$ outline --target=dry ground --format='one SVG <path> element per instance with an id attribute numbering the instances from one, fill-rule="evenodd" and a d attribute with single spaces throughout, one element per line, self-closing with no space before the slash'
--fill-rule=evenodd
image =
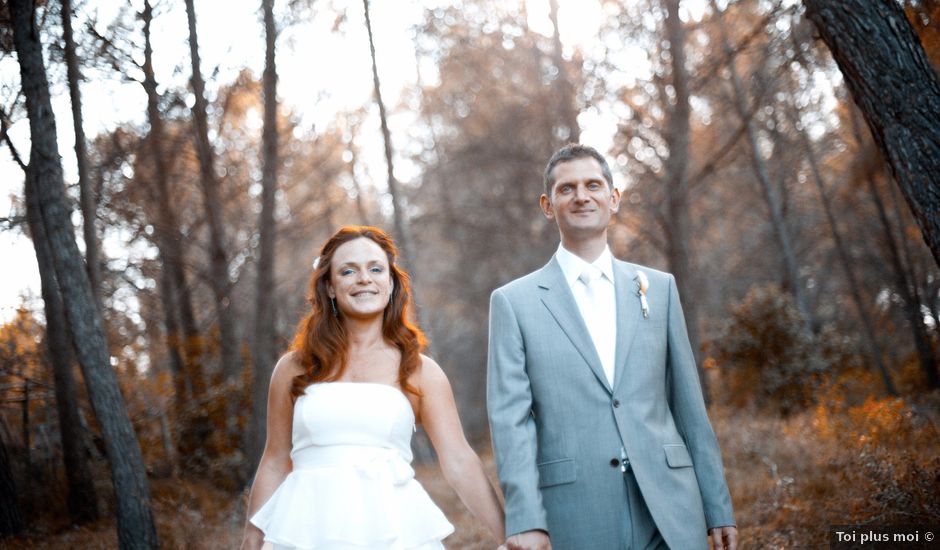
<path id="1" fill-rule="evenodd" d="M 717 406 L 710 413 L 721 445 L 742 539 L 741 549 L 786 548 L 827 548 L 827 532 L 829 525 L 849 523 L 940 524 L 940 439 L 936 428 L 940 394 L 936 392 L 915 404 L 900 400 L 872 398 L 862 403 L 822 406 L 787 419 Z M 238 548 L 244 514 L 244 495 L 227 493 L 199 480 L 154 480 L 152 484 L 160 538 L 165 548 L 194 549 Z M 481 523 L 471 516 L 442 478 L 436 466 L 419 466 L 417 476 L 457 529 L 445 542 L 449 549 L 493 549 L 496 545 Z M 107 519 L 79 528 L 58 528 L 41 522 L 27 535 L 0 543 L 0 549 L 49 548 L 108 549 L 117 547 L 113 520 Z M 492 476 L 492 458 L 484 454 L 484 461 Z"/>

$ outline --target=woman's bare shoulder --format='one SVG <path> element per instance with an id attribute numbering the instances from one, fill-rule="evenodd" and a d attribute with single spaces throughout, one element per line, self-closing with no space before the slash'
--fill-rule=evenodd
<path id="1" fill-rule="evenodd" d="M 421 361 L 418 367 L 412 376 L 412 378 L 422 390 L 427 389 L 432 389 L 444 385 L 449 384 L 446 374 L 440 365 L 433 359 L 426 355 L 420 354 Z"/>
<path id="2" fill-rule="evenodd" d="M 283 383 L 290 384 L 293 378 L 304 373 L 304 368 L 299 357 L 298 352 L 294 351 L 289 351 L 280 358 L 274 368 L 272 375 L 272 383 Z"/>

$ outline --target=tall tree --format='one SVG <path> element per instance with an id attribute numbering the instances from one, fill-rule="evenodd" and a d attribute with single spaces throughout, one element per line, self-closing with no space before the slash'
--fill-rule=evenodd
<path id="1" fill-rule="evenodd" d="M 666 253 L 669 269 L 675 276 L 680 296 L 686 297 L 683 306 L 687 322 L 689 338 L 695 357 L 704 396 L 709 401 L 709 391 L 702 364 L 698 323 L 698 300 L 693 298 L 697 285 L 693 279 L 691 243 L 690 186 L 688 168 L 690 160 L 690 91 L 689 76 L 686 64 L 686 31 L 680 16 L 680 0 L 663 0 L 666 11 L 665 24 L 666 39 L 669 45 L 671 81 L 675 96 L 673 102 L 667 105 L 667 117 L 668 123 L 665 137 L 669 152 L 665 168 L 666 217 L 665 221 Z"/>
<path id="2" fill-rule="evenodd" d="M 234 316 L 230 314 L 230 294 L 232 286 L 229 275 L 229 264 L 225 231 L 222 221 L 223 202 L 221 198 L 219 180 L 214 164 L 214 153 L 208 135 L 207 101 L 205 95 L 205 84 L 202 78 L 194 0 L 186 0 L 192 73 L 191 83 L 194 100 L 192 109 L 194 128 L 194 140 L 200 167 L 200 179 L 204 202 L 204 209 L 209 230 L 210 282 L 215 296 L 217 319 L 219 325 L 222 372 L 229 379 L 239 371 L 240 361 L 238 341 L 235 329 Z"/>
<path id="3" fill-rule="evenodd" d="M 151 128 L 145 143 L 152 165 L 156 203 L 155 237 L 162 262 L 165 267 L 162 284 L 165 295 L 164 304 L 168 342 L 172 357 L 181 346 L 183 353 L 183 368 L 179 369 L 176 386 L 177 413 L 181 412 L 183 403 L 189 400 L 200 401 L 205 395 L 205 382 L 203 365 L 204 343 L 196 321 L 190 287 L 187 281 L 184 266 L 184 241 L 176 211 L 172 204 L 167 152 L 164 147 L 167 141 L 163 116 L 160 110 L 160 97 L 153 67 L 153 50 L 151 40 L 151 25 L 154 17 L 151 2 L 145 0 L 142 14 L 144 42 L 143 87 L 147 96 L 147 117 Z M 175 327 L 177 313 L 182 331 L 182 341 Z M 184 441 L 184 447 L 190 446 Z"/>
<path id="4" fill-rule="evenodd" d="M 554 66 L 558 73 L 557 82 L 558 110 L 559 108 L 558 118 L 565 128 L 564 141 L 580 142 L 580 127 L 577 120 L 576 93 L 564 59 L 558 20 L 558 0 L 549 0 L 549 16 L 553 25 L 552 42 L 552 57 Z"/>
<path id="5" fill-rule="evenodd" d="M 823 40 L 832 52 L 856 103 L 860 108 L 878 146 L 888 163 L 918 223 L 936 263 L 940 266 L 940 86 L 919 39 L 898 2 L 891 0 L 804 0 L 807 16 L 816 26 Z"/>
<path id="6" fill-rule="evenodd" d="M 794 98 L 789 106 L 791 122 L 797 129 L 799 139 L 815 185 L 819 195 L 837 254 L 849 285 L 849 291 L 864 332 L 864 343 L 868 348 L 869 354 L 883 380 L 887 392 L 891 395 L 898 395 L 884 360 L 882 349 L 863 301 L 861 287 L 852 265 L 848 250 L 835 218 L 834 208 L 826 190 L 826 186 L 813 145 L 801 120 L 801 112 Z"/>
<path id="7" fill-rule="evenodd" d="M 254 351 L 252 355 L 254 370 L 254 381 L 252 387 L 252 412 L 247 440 L 249 447 L 249 471 L 253 471 L 263 449 L 263 439 L 266 414 L 266 399 L 272 367 L 277 359 L 275 347 L 275 329 L 274 270 L 276 243 L 275 201 L 277 186 L 278 147 L 276 46 L 277 32 L 274 17 L 274 0 L 261 0 L 265 37 L 265 67 L 263 75 L 263 94 L 264 108 L 262 142 L 262 178 L 261 209 L 259 223 L 259 253 L 254 326 Z"/>
<path id="8" fill-rule="evenodd" d="M 731 46 L 724 25 L 718 24 L 719 39 L 723 54 L 726 58 L 732 90 L 732 99 L 736 114 L 745 126 L 752 167 L 768 210 L 773 231 L 782 256 L 786 285 L 793 296 L 797 306 L 805 321 L 807 332 L 812 333 L 815 322 L 808 300 L 800 278 L 799 264 L 791 234 L 785 219 L 784 204 L 780 189 L 772 182 L 770 173 L 759 144 L 760 139 L 758 125 L 754 118 L 750 116 L 750 99 L 738 72 L 735 52 Z M 711 0 L 710 4 L 717 17 L 724 17 L 724 11 L 719 8 L 715 0 Z"/>
<path id="9" fill-rule="evenodd" d="M 17 534 L 23 530 L 24 524 L 18 500 L 16 487 L 12 472 L 12 466 L 5 442 L 0 436 L 0 539 Z"/>
<path id="10" fill-rule="evenodd" d="M 101 309 L 101 299 L 100 292 L 101 280 L 98 239 L 95 227 L 97 200 L 89 172 L 87 146 L 83 125 L 82 104 L 80 85 L 82 78 L 79 66 L 72 26 L 72 0 L 62 0 L 61 7 L 65 59 L 75 141 L 74 147 L 77 161 L 79 180 L 80 202 L 83 219 L 83 232 L 85 247 L 86 267 L 96 302 Z"/>
<path id="11" fill-rule="evenodd" d="M 38 263 L 46 324 L 46 343 L 52 368 L 59 425 L 66 477 L 68 485 L 67 504 L 70 516 L 78 524 L 98 519 L 97 498 L 85 449 L 84 431 L 81 425 L 72 368 L 72 356 L 66 316 L 55 273 L 54 261 L 41 217 L 35 181 L 27 181 L 25 188 L 27 207 L 27 220 Z M 27 167 L 26 179 L 32 178 L 33 171 Z"/>
<path id="12" fill-rule="evenodd" d="M 404 199 L 397 179 L 394 174 L 393 150 L 390 132 L 388 124 L 386 107 L 382 97 L 370 14 L 369 0 L 363 0 L 363 4 L 371 57 L 375 100 L 378 106 L 387 170 L 387 182 L 392 201 L 394 225 L 403 262 L 414 274 L 414 251 L 409 227 L 405 218 L 404 205 Z"/>
<path id="13" fill-rule="evenodd" d="M 13 35 L 30 126 L 31 145 L 29 169 L 33 172 L 26 184 L 34 185 L 42 221 L 51 251 L 79 364 L 82 368 L 91 401 L 102 430 L 114 487 L 119 545 L 123 548 L 158 548 L 158 541 L 150 504 L 150 492 L 141 452 L 110 359 L 100 311 L 96 306 L 85 269 L 72 229 L 57 141 L 57 136 L 39 34 L 34 24 L 34 4 L 29 0 L 11 0 L 8 4 L 11 14 Z"/>

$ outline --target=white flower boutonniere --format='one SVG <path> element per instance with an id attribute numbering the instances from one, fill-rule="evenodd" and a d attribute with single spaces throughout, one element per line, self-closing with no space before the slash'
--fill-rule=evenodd
<path id="1" fill-rule="evenodd" d="M 637 296 L 640 298 L 640 303 L 644 319 L 645 318 L 649 318 L 649 305 L 647 300 L 646 293 L 649 287 L 649 282 L 646 274 L 642 271 L 637 271 L 637 274 L 635 278 L 637 291 L 636 289 Z"/>

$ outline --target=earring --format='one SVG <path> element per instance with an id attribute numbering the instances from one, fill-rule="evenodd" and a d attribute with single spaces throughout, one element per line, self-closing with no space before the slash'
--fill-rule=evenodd
<path id="1" fill-rule="evenodd" d="M 335 317 L 339 317 L 339 314 L 336 305 L 335 299 L 331 297 L 330 299 L 331 301 L 331 305 L 333 314 Z"/>

